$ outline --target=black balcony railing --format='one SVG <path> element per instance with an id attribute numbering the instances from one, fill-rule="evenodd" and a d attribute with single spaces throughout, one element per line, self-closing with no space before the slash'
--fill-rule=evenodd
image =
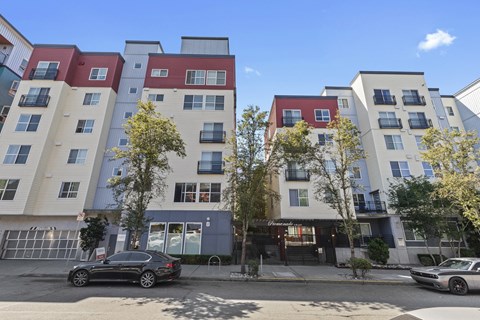
<path id="1" fill-rule="evenodd" d="M 286 181 L 310 181 L 310 174 L 307 170 L 297 169 L 289 169 L 285 170 L 285 175 Z"/>
<path id="2" fill-rule="evenodd" d="M 397 128 L 402 129 L 403 127 L 401 120 L 402 119 L 396 118 L 380 118 L 378 119 L 379 127 L 382 128 Z"/>
<path id="3" fill-rule="evenodd" d="M 405 105 L 426 105 L 425 97 L 423 96 L 403 96 L 402 98 L 404 106 Z"/>
<path id="4" fill-rule="evenodd" d="M 224 174 L 224 162 L 222 161 L 198 161 L 197 172 L 199 174 Z"/>
<path id="5" fill-rule="evenodd" d="M 200 143 L 225 143 L 226 132 L 224 131 L 200 131 Z"/>
<path id="6" fill-rule="evenodd" d="M 47 107 L 50 99 L 50 95 L 30 95 L 26 94 L 28 95 L 22 95 L 18 104 L 21 107 Z"/>
<path id="7" fill-rule="evenodd" d="M 395 105 L 397 104 L 396 99 L 394 95 L 390 95 L 392 96 L 373 96 L 375 106 L 376 105 Z"/>
<path id="8" fill-rule="evenodd" d="M 33 68 L 30 73 L 29 75 L 29 79 L 32 80 L 55 80 L 57 76 L 58 73 L 58 69 L 44 68 Z"/>
<path id="9" fill-rule="evenodd" d="M 301 117 L 283 117 L 282 120 L 283 126 L 288 127 L 292 127 L 298 122 L 303 120 L 305 118 Z"/>
<path id="10" fill-rule="evenodd" d="M 411 129 L 425 129 L 429 128 L 433 126 L 432 121 L 429 119 L 409 119 L 408 122 Z"/>
<path id="11" fill-rule="evenodd" d="M 393 235 L 389 234 L 374 234 L 369 236 L 365 235 L 362 235 L 358 238 L 354 239 L 354 246 L 357 247 L 362 247 L 367 246 L 369 241 L 373 239 L 378 238 L 382 239 L 384 242 L 388 244 L 389 248 L 395 248 L 395 243 Z M 349 247 L 349 243 L 348 239 L 346 235 L 342 233 L 337 233 L 336 242 L 336 247 L 342 247 L 347 248 Z"/>
<path id="12" fill-rule="evenodd" d="M 0 53 L 0 65 L 4 65 L 5 61 L 6 63 L 7 55 L 5 53 L 1 52 Z"/>
<path id="13" fill-rule="evenodd" d="M 361 202 L 355 205 L 355 209 L 356 213 L 378 214 L 383 214 L 387 213 L 386 205 L 384 201 L 368 201 L 364 202 Z"/>

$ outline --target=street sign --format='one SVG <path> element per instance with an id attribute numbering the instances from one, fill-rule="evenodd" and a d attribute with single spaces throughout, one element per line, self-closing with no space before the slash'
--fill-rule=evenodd
<path id="1" fill-rule="evenodd" d="M 75 220 L 79 221 L 83 221 L 85 217 L 85 213 L 83 212 L 79 212 L 77 216 L 77 219 Z"/>

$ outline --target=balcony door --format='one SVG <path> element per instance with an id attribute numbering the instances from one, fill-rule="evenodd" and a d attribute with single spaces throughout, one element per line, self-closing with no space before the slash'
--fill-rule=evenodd
<path id="1" fill-rule="evenodd" d="M 43 79 L 47 77 L 47 75 L 51 75 L 55 73 L 55 72 L 58 68 L 59 64 L 58 62 L 52 62 L 40 61 L 37 66 L 34 77 L 36 79 Z"/>
<path id="2" fill-rule="evenodd" d="M 49 92 L 49 88 L 30 88 L 27 97 L 26 95 L 25 103 L 30 104 L 28 105 L 33 105 L 38 101 L 42 99 L 45 99 Z"/>
<path id="3" fill-rule="evenodd" d="M 223 139 L 223 123 L 204 123 L 203 130 L 203 140 L 210 141 L 222 141 Z"/>
<path id="4" fill-rule="evenodd" d="M 218 172 L 222 171 L 222 152 L 202 152 L 201 159 L 200 169 L 203 171 L 207 171 Z"/>

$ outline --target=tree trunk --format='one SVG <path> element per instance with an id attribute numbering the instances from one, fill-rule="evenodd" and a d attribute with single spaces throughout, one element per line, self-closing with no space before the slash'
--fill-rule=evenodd
<path id="1" fill-rule="evenodd" d="M 432 253 L 431 253 L 430 249 L 428 245 L 427 239 L 424 240 L 424 241 L 426 248 L 427 252 L 430 256 L 432 259 L 434 265 L 437 265 L 436 260 Z"/>
<path id="2" fill-rule="evenodd" d="M 353 231 L 349 229 L 348 238 L 350 249 L 350 253 L 351 267 L 354 279 L 355 278 L 357 278 L 357 271 L 356 266 L 353 262 L 353 261 L 355 257 L 355 250 L 353 236 Z"/>
<path id="3" fill-rule="evenodd" d="M 241 268 L 241 273 L 244 274 L 246 273 L 246 267 L 245 269 L 246 259 L 246 246 L 247 232 L 245 226 L 245 224 L 242 229 L 243 234 L 242 237 L 242 244 L 241 261 L 240 260 Z"/>
<path id="4" fill-rule="evenodd" d="M 440 236 L 439 241 L 439 255 L 440 263 L 443 262 L 442 246 L 442 240 Z"/>

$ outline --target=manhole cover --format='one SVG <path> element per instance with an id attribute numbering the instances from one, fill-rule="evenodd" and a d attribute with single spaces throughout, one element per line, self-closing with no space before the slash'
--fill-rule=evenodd
<path id="1" fill-rule="evenodd" d="M 273 272 L 273 275 L 276 277 L 282 278 L 280 277 L 289 278 L 296 277 L 293 273 L 289 272 Z"/>

